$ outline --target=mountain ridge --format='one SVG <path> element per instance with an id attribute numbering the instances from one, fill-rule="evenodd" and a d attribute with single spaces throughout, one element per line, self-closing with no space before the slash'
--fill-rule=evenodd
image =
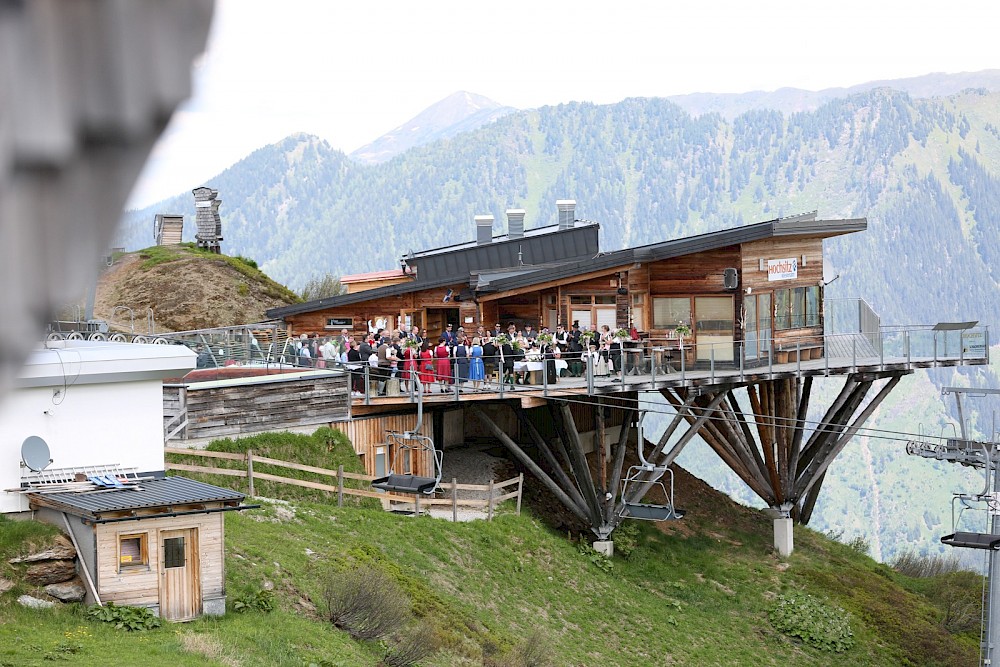
<path id="1" fill-rule="evenodd" d="M 449 138 L 463 132 L 475 130 L 517 110 L 500 104 L 484 96 L 464 91 L 458 91 L 428 107 L 412 118 L 371 142 L 349 154 L 352 159 L 365 164 L 377 164 L 388 160 L 414 147 Z"/>

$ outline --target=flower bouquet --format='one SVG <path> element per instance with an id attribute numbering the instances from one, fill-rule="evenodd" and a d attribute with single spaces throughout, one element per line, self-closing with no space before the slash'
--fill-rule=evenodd
<path id="1" fill-rule="evenodd" d="M 554 336 L 549 333 L 544 333 L 537 336 L 537 341 L 542 345 L 551 345 L 554 341 Z"/>
<path id="2" fill-rule="evenodd" d="M 621 329 L 616 330 L 613 337 L 623 340 L 627 340 L 631 338 L 631 335 L 628 329 L 624 328 L 619 328 Z"/>

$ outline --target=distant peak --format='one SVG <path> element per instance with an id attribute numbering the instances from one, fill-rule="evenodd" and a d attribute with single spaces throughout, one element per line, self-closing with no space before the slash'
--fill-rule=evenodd
<path id="1" fill-rule="evenodd" d="M 359 161 L 371 164 L 385 161 L 411 148 L 450 137 L 462 132 L 476 129 L 516 110 L 505 106 L 485 96 L 467 91 L 456 91 L 428 107 L 412 118 L 371 143 L 353 152 L 350 156 Z"/>

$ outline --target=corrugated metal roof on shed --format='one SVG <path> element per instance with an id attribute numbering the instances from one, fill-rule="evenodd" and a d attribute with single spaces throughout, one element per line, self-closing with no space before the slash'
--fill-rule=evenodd
<path id="1" fill-rule="evenodd" d="M 46 506 L 59 505 L 69 512 L 97 515 L 103 513 L 211 502 L 239 502 L 245 498 L 244 494 L 205 483 L 182 477 L 168 477 L 140 482 L 137 489 L 122 489 L 80 492 L 71 492 L 42 494 L 29 494 L 29 499 L 41 495 Z"/>

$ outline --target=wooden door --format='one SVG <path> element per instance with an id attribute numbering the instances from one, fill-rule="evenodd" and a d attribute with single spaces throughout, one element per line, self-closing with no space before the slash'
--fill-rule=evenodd
<path id="1" fill-rule="evenodd" d="M 160 531 L 159 536 L 160 604 L 160 616 L 166 620 L 177 621 L 190 620 L 200 615 L 202 608 L 199 560 L 198 529 L 191 529 Z"/>

